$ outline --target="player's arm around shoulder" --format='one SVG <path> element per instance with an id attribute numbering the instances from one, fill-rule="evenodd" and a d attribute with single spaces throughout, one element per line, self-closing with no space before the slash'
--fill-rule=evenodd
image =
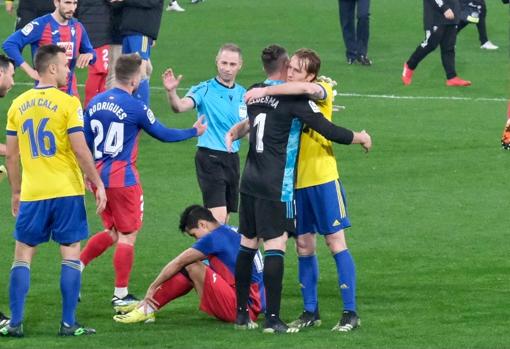
<path id="1" fill-rule="evenodd" d="M 267 96 L 282 95 L 307 95 L 309 98 L 317 101 L 327 99 L 328 94 L 325 88 L 321 84 L 313 82 L 288 82 L 283 84 L 261 87 L 255 87 L 246 92 L 245 99 L 247 103 L 253 100 Z"/>

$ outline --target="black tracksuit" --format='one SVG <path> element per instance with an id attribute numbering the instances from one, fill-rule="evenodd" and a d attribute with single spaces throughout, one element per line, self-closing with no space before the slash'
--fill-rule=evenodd
<path id="1" fill-rule="evenodd" d="M 79 0 L 76 16 L 84 26 L 86 30 L 93 47 L 96 48 L 112 43 L 111 26 L 110 17 L 111 19 L 109 0 Z"/>
<path id="2" fill-rule="evenodd" d="M 440 46 L 442 63 L 446 74 L 447 80 L 457 76 L 455 68 L 455 47 L 457 31 L 457 26 L 459 22 L 460 10 L 459 0 L 423 0 L 424 10 L 424 27 L 426 34 L 425 40 L 417 47 L 407 62 L 408 67 L 414 71 L 420 62 L 431 52 Z M 444 13 L 449 9 L 453 10 L 455 16 L 453 20 L 446 19 Z"/>
<path id="3" fill-rule="evenodd" d="M 18 6 L 17 11 L 16 30 L 23 28 L 23 27 L 34 19 L 42 16 L 52 12 L 55 10 L 54 4 L 53 0 L 20 0 Z"/>
<path id="4" fill-rule="evenodd" d="M 486 24 L 487 8 L 484 0 L 472 1 L 474 0 L 461 0 L 461 2 L 465 7 L 469 2 L 473 2 L 481 7 L 481 10 L 479 16 L 479 22 L 476 24 L 479 36 L 479 40 L 481 45 L 485 44 L 488 40 Z M 461 19 L 457 31 L 458 33 L 471 22 Z"/>
<path id="5" fill-rule="evenodd" d="M 137 34 L 142 34 L 156 40 L 159 32 L 163 10 L 164 0 L 125 0 L 120 2 L 122 8 L 120 26 L 120 34 L 123 36 Z"/>

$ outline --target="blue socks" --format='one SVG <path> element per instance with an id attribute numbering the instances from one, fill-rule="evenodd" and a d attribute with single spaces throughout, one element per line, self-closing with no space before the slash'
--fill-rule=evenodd
<path id="1" fill-rule="evenodd" d="M 138 99 L 142 101 L 148 106 L 150 105 L 150 92 L 149 79 L 144 79 L 140 81 L 140 83 L 138 89 L 134 92 L 133 96 Z"/>
<path id="2" fill-rule="evenodd" d="M 304 310 L 308 312 L 314 312 L 317 310 L 318 300 L 318 279 L 319 275 L 318 260 L 316 255 L 309 256 L 299 256 L 298 259 L 299 281 L 301 285 L 301 291 L 304 303 Z"/>
<path id="3" fill-rule="evenodd" d="M 356 293 L 356 274 L 354 262 L 352 257 L 348 249 L 337 253 L 333 257 L 336 264 L 339 283 L 340 290 L 344 305 L 344 310 L 352 311 L 356 311 L 356 301 L 355 297 Z"/>
<path id="4" fill-rule="evenodd" d="M 9 294 L 11 315 L 11 326 L 18 326 L 23 321 L 25 300 L 30 286 L 30 264 L 23 261 L 14 261 L 11 269 L 10 278 Z"/>
<path id="5" fill-rule="evenodd" d="M 60 284 L 62 296 L 62 321 L 65 326 L 72 326 L 76 323 L 75 315 L 81 284 L 81 269 L 79 260 L 74 260 L 62 259 L 61 274 Z"/>

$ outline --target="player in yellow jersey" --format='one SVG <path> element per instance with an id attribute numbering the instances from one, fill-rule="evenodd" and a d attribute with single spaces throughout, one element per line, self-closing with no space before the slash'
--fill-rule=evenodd
<path id="1" fill-rule="evenodd" d="M 35 68 L 40 77 L 39 84 L 14 100 L 8 112 L 6 154 L 12 194 L 12 213 L 16 218 L 14 236 L 16 240 L 13 265 L 11 269 L 9 293 L 12 318 L 10 324 L 0 330 L 0 337 L 23 337 L 23 316 L 25 300 L 30 285 L 30 263 L 38 245 L 51 239 L 59 243 L 62 257 L 61 277 L 60 281 L 63 307 L 59 335 L 74 336 L 95 333 L 95 330 L 81 326 L 76 322 L 75 314 L 81 282 L 80 255 L 80 241 L 87 238 L 88 232 L 84 202 L 84 183 L 81 168 L 89 180 L 98 187 L 96 198 L 97 211 L 101 212 L 107 203 L 103 184 L 96 170 L 83 133 L 83 116 L 79 100 L 57 89 L 65 85 L 69 71 L 65 50 L 54 45 L 40 47 L 35 57 Z M 21 158 L 22 174 L 19 165 Z"/>
<path id="2" fill-rule="evenodd" d="M 304 310 L 300 317 L 289 325 L 297 327 L 317 326 L 321 324 L 319 313 L 317 285 L 319 272 L 316 251 L 316 233 L 323 235 L 336 263 L 339 285 L 344 305 L 344 310 L 339 321 L 332 329 L 334 331 L 347 332 L 359 326 L 360 322 L 356 312 L 355 287 L 355 266 L 345 240 L 344 229 L 350 227 L 343 187 L 339 179 L 336 161 L 332 148 L 331 142 L 305 125 L 301 136 L 296 185 L 297 249 L 299 260 L 299 276 L 304 304 Z M 334 92 L 332 79 L 317 79 L 321 62 L 318 55 L 310 49 L 299 49 L 291 58 L 287 73 L 287 84 L 270 86 L 259 89 L 253 89 L 247 93 L 246 99 L 261 97 L 265 95 L 292 94 L 306 94 L 313 99 L 323 115 L 331 121 L 332 117 Z M 364 130 L 357 135 L 366 140 L 364 148 L 368 151 L 371 146 L 371 138 Z"/>

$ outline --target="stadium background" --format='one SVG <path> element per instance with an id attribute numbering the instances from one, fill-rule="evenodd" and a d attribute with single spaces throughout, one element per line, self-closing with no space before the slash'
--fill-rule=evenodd
<path id="1" fill-rule="evenodd" d="M 358 270 L 358 305 L 363 327 L 346 335 L 329 332 L 341 313 L 334 264 L 323 243 L 319 243 L 321 272 L 319 291 L 323 325 L 292 336 L 270 336 L 255 332 L 238 332 L 198 311 L 198 299 L 193 293 L 165 307 L 153 325 L 124 325 L 113 323 L 110 303 L 113 277 L 110 252 L 90 265 L 83 274 L 82 300 L 78 310 L 78 320 L 97 329 L 98 334 L 90 338 L 61 339 L 56 337 L 60 315 L 59 266 L 58 248 L 54 243 L 42 246 L 33 261 L 31 287 L 26 306 L 25 340 L 0 340 L 0 348 L 104 347 L 119 348 L 165 347 L 256 348 L 288 347 L 389 348 L 509 348 L 508 313 L 510 259 L 508 255 L 508 154 L 499 149 L 499 140 L 506 117 L 508 90 L 509 9 L 499 1 L 487 1 L 489 38 L 501 48 L 494 52 L 480 51 L 475 26 L 467 27 L 457 40 L 457 69 L 460 76 L 474 82 L 470 88 L 446 88 L 438 51 L 418 66 L 412 86 L 404 87 L 400 80 L 402 64 L 423 37 L 421 0 L 381 0 L 372 2 L 369 55 L 374 61 L 372 68 L 346 65 L 339 27 L 337 2 L 333 0 L 209 0 L 194 7 L 182 0 L 186 13 L 164 13 L 158 44 L 153 50 L 152 109 L 163 122 L 175 128 L 192 125 L 195 114 L 175 115 L 169 110 L 159 76 L 168 65 L 184 77 L 180 87 L 184 88 L 215 75 L 214 56 L 222 42 L 236 42 L 244 50 L 244 66 L 237 80 L 246 87 L 263 78 L 258 55 L 265 45 L 278 42 L 291 52 L 301 47 L 315 48 L 323 59 L 322 73 L 339 81 L 337 103 L 347 108 L 333 116 L 337 123 L 356 130 L 367 128 L 374 140 L 373 151 L 365 156 L 358 147 L 334 146 L 346 189 L 353 226 L 346 235 Z M 141 297 L 162 266 L 192 242 L 177 231 L 178 216 L 184 206 L 201 200 L 194 173 L 194 141 L 163 145 L 146 135 L 141 138 L 139 166 L 145 193 L 145 222 L 138 240 L 130 290 Z M 0 310 L 8 311 L 8 282 L 13 246 L 9 188 L 6 181 L 0 184 Z M 287 254 L 282 317 L 289 322 L 301 312 L 301 299 L 297 281 L 295 252 L 290 241 Z M 25 72 L 17 71 L 17 86 L 0 103 L 0 125 L 5 125 L 5 116 L 11 100 L 30 86 Z M 12 32 L 14 19 L 0 9 L 0 39 Z M 91 233 L 101 229 L 88 195 Z M 235 214 L 231 220 L 235 226 L 238 220 Z M 83 71 L 78 81 L 85 82 Z"/>

